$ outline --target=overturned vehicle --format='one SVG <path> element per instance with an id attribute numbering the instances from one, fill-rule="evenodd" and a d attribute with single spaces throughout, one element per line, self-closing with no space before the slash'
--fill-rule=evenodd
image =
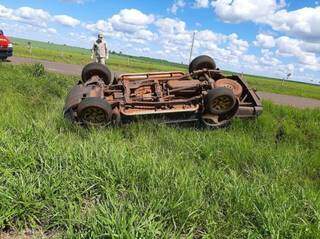
<path id="1" fill-rule="evenodd" d="M 130 121 L 139 116 L 150 116 L 159 118 L 167 123 L 200 122 L 203 126 L 215 129 L 227 126 L 235 117 L 244 118 L 257 118 L 263 111 L 261 102 L 255 91 L 250 89 L 242 77 L 236 75 L 226 76 L 216 68 L 214 60 L 208 56 L 200 56 L 193 60 L 189 66 L 189 73 L 178 72 L 180 71 L 133 74 L 124 74 L 112 77 L 110 71 L 102 64 L 92 63 L 84 67 L 82 74 L 82 81 L 72 89 L 67 98 L 64 110 L 64 116 L 73 122 L 83 125 L 118 125 Z"/>

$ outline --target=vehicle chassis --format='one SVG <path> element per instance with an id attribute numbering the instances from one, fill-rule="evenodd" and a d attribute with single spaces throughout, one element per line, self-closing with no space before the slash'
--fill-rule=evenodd
<path id="1" fill-rule="evenodd" d="M 114 77 L 113 83 L 108 85 L 98 76 L 94 76 L 85 83 L 81 82 L 73 88 L 67 98 L 64 110 L 64 115 L 73 121 L 82 124 L 87 124 L 79 117 L 78 107 L 84 99 L 93 98 L 97 98 L 107 102 L 112 107 L 112 116 L 108 123 L 119 124 L 129 121 L 136 116 L 161 116 L 165 123 L 201 122 L 205 118 L 216 117 L 206 113 L 206 97 L 208 91 L 216 88 L 216 83 L 221 79 L 227 79 L 232 80 L 241 85 L 242 89 L 241 95 L 237 95 L 237 104 L 229 115 L 220 120 L 214 119 L 214 124 L 204 124 L 215 127 L 224 126 L 231 121 L 233 117 L 244 118 L 256 118 L 262 113 L 263 109 L 260 99 L 254 90 L 250 89 L 245 81 L 242 77 L 237 75 L 225 76 L 218 70 L 201 69 L 187 74 L 178 71 L 135 74 L 123 74 L 118 77 Z M 95 117 L 95 112 L 90 113 Z"/>

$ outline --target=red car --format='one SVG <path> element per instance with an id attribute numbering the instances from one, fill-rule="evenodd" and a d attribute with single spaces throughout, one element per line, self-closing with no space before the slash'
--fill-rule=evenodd
<path id="1" fill-rule="evenodd" d="M 9 38 L 5 36 L 2 30 L 0 30 L 0 60 L 5 60 L 13 55 L 13 48 L 12 43 L 11 43 Z"/>

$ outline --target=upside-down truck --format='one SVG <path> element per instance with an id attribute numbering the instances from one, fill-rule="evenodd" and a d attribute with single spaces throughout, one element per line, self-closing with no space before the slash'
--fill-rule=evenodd
<path id="1" fill-rule="evenodd" d="M 220 128 L 229 124 L 234 117 L 245 118 L 257 118 L 263 111 L 261 101 L 255 91 L 250 88 L 241 76 L 233 75 L 225 75 L 217 69 L 214 60 L 208 56 L 200 56 L 191 62 L 188 73 L 176 71 L 134 74 L 124 74 L 112 78 L 111 73 L 103 64 L 91 63 L 84 68 L 82 74 L 82 81 L 71 90 L 67 98 L 64 110 L 64 116 L 73 122 L 85 125 L 118 125 L 130 121 L 138 116 L 157 116 L 169 123 L 198 122 L 208 128 Z"/>

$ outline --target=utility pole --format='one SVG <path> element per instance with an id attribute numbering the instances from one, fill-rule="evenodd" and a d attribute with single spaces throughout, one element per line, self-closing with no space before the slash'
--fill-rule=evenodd
<path id="1" fill-rule="evenodd" d="M 196 32 L 193 32 L 192 42 L 190 54 L 189 63 L 190 64 L 192 59 L 193 51 L 194 47 L 195 39 Z"/>

